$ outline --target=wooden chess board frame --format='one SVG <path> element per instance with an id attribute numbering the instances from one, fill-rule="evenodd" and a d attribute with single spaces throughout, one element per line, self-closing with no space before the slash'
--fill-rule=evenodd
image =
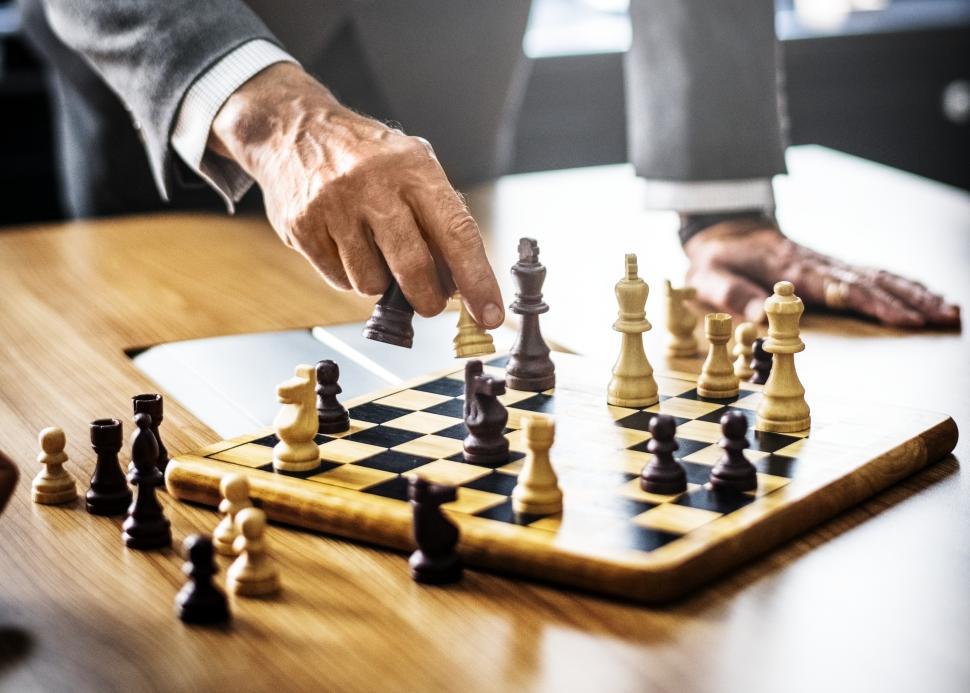
<path id="1" fill-rule="evenodd" d="M 301 478 L 272 472 L 272 429 L 217 443 L 171 460 L 166 471 L 167 490 L 177 498 L 217 507 L 220 479 L 229 472 L 248 475 L 253 500 L 272 520 L 403 551 L 413 550 L 411 509 L 406 499 L 406 475 L 416 473 L 433 480 L 459 484 L 458 501 L 443 507 L 462 530 L 459 549 L 465 564 L 643 602 L 660 602 L 676 598 L 870 496 L 951 452 L 958 440 L 957 426 L 947 415 L 895 407 L 853 404 L 842 398 L 809 397 L 813 424 L 807 433 L 779 434 L 749 431 L 749 457 L 760 470 L 757 492 L 725 496 L 704 486 L 707 473 L 719 455 L 717 419 L 728 407 L 742 412 L 753 422 L 762 386 L 743 383 L 740 397 L 728 401 L 706 400 L 695 394 L 696 375 L 678 372 L 657 375 L 662 402 L 644 410 L 608 406 L 604 400 L 609 371 L 576 356 L 554 352 L 558 387 L 541 394 L 510 391 L 502 398 L 509 411 L 511 462 L 495 470 L 462 463 L 458 387 L 463 381 L 462 361 L 447 370 L 345 402 L 352 415 L 350 432 L 318 438 L 324 467 Z M 551 413 L 558 427 L 552 456 L 564 493 L 564 513 L 553 517 L 514 517 L 508 498 L 525 449 L 519 434 L 523 415 Z M 655 412 L 669 413 L 678 419 L 678 454 L 688 468 L 688 493 L 660 497 L 640 491 L 637 476 L 646 460 L 647 422 Z M 411 469 L 380 468 L 386 458 L 397 462 L 412 457 Z M 502 376 L 502 357 L 488 359 L 485 371 Z"/>

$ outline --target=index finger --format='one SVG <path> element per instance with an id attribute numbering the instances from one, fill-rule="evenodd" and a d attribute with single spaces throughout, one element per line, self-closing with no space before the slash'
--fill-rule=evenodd
<path id="1" fill-rule="evenodd" d="M 487 258 L 478 226 L 459 194 L 445 182 L 442 186 L 421 189 L 415 193 L 412 206 L 422 228 L 431 242 L 440 252 L 447 267 L 473 318 L 481 325 L 487 328 L 495 328 L 502 324 L 504 317 L 501 294 L 496 278 Z"/>

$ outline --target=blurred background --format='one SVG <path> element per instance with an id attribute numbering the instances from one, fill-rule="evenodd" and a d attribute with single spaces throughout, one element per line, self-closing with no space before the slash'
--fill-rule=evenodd
<path id="1" fill-rule="evenodd" d="M 776 25 L 786 67 L 790 143 L 821 144 L 970 190 L 970 0 L 776 0 Z M 514 171 L 523 172 L 623 162 L 627 159 L 622 56 L 630 41 L 627 0 L 535 0 L 524 47 L 534 64 L 517 129 Z M 46 91 L 44 71 L 22 37 L 17 9 L 12 0 L 0 0 L 0 225 L 60 219 L 64 217 L 57 196 L 51 115 Z"/>

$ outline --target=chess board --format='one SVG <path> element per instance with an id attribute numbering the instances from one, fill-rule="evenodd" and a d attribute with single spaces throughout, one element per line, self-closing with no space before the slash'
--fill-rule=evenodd
<path id="1" fill-rule="evenodd" d="M 609 372 L 576 356 L 556 354 L 557 388 L 540 393 L 509 390 L 501 399 L 509 411 L 510 461 L 494 469 L 462 461 L 463 368 L 455 368 L 345 403 L 352 419 L 349 432 L 318 436 L 321 468 L 302 474 L 280 474 L 272 468 L 272 446 L 278 441 L 270 429 L 218 443 L 170 461 L 166 474 L 168 489 L 175 497 L 216 506 L 220 477 L 233 471 L 249 475 L 254 502 L 277 521 L 401 550 L 413 549 L 407 477 L 413 474 L 459 486 L 458 500 L 443 507 L 461 528 L 460 551 L 466 564 L 639 601 L 654 602 L 675 598 L 869 496 L 950 452 L 958 439 L 955 423 L 946 415 L 809 396 L 813 425 L 808 433 L 780 434 L 753 430 L 761 386 L 744 383 L 738 398 L 711 401 L 697 395 L 695 376 L 686 373 L 656 374 L 662 401 L 644 410 L 610 406 L 604 401 Z M 509 502 L 526 450 L 520 433 L 525 415 L 552 415 L 557 427 L 551 455 L 564 495 L 564 512 L 554 516 L 516 516 Z M 716 493 L 704 485 L 718 456 L 719 418 L 730 409 L 743 413 L 750 421 L 748 457 L 758 469 L 758 491 L 741 494 Z M 687 468 L 688 491 L 675 496 L 650 495 L 639 488 L 638 475 L 647 460 L 648 423 L 657 412 L 673 415 L 677 423 L 678 457 Z M 485 371 L 502 377 L 506 356 L 486 361 Z"/>

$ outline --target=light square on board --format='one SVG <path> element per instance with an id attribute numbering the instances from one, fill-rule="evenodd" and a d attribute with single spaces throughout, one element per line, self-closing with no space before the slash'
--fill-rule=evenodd
<path id="1" fill-rule="evenodd" d="M 405 476 L 420 476 L 432 482 L 459 485 L 472 481 L 491 473 L 493 469 L 470 464 L 443 459 L 439 459 L 429 463 L 413 469 L 405 474 Z"/>
<path id="2" fill-rule="evenodd" d="M 343 464 L 356 462 L 385 451 L 384 448 L 364 443 L 339 438 L 322 444 L 318 446 L 322 457 L 327 460 Z"/>
<path id="3" fill-rule="evenodd" d="M 435 393 L 409 389 L 398 392 L 374 401 L 375 403 L 415 411 L 427 408 L 446 401 L 453 398 L 448 396 Z"/>
<path id="4" fill-rule="evenodd" d="M 507 407 L 513 406 L 517 403 L 531 397 L 536 393 L 516 390 L 507 390 L 505 394 L 499 396 L 498 399 L 501 403 Z"/>
<path id="5" fill-rule="evenodd" d="M 463 445 L 461 440 L 432 435 L 427 435 L 397 446 L 392 449 L 403 453 L 436 459 L 449 457 L 462 451 Z"/>
<path id="6" fill-rule="evenodd" d="M 349 423 L 349 427 L 346 431 L 335 433 L 327 433 L 326 436 L 333 438 L 343 438 L 363 431 L 375 427 L 376 423 L 360 420 L 351 419 Z"/>
<path id="7" fill-rule="evenodd" d="M 506 501 L 506 496 L 484 491 L 462 487 L 458 489 L 458 495 L 457 500 L 443 505 L 442 508 L 471 515 L 484 511 L 499 505 Z"/>
<path id="8" fill-rule="evenodd" d="M 342 464 L 334 469 L 309 477 L 310 481 L 320 482 L 353 490 L 360 490 L 397 476 L 393 473 L 354 464 Z"/>
<path id="9" fill-rule="evenodd" d="M 791 481 L 790 479 L 769 474 L 757 473 L 758 483 L 757 489 L 753 493 L 757 497 L 769 494 L 784 486 L 788 485 Z"/>
<path id="10" fill-rule="evenodd" d="M 664 495 L 650 493 L 643 491 L 640 487 L 640 478 L 635 478 L 618 488 L 618 493 L 623 496 L 631 499 L 656 505 L 671 502 L 686 494 L 696 490 L 702 486 L 696 484 L 688 483 L 686 492 L 682 494 Z"/>
<path id="11" fill-rule="evenodd" d="M 716 403 L 685 399 L 677 397 L 671 397 L 645 409 L 647 412 L 668 414 L 675 417 L 689 419 L 695 419 L 718 409 L 724 405 Z"/>
<path id="12" fill-rule="evenodd" d="M 762 393 L 755 393 L 741 398 L 730 404 L 730 406 L 743 409 L 752 410 L 757 410 L 762 400 Z"/>
<path id="13" fill-rule="evenodd" d="M 691 420 L 678 427 L 676 433 L 676 437 L 695 441 L 699 441 L 709 443 L 716 443 L 722 436 L 720 425 L 716 423 L 695 420 Z"/>
<path id="14" fill-rule="evenodd" d="M 712 444 L 682 458 L 683 460 L 693 462 L 709 465 L 713 465 L 717 463 L 724 454 L 724 450 L 717 444 Z M 753 463 L 768 456 L 770 453 L 754 450 L 746 449 L 744 452 L 745 457 Z"/>
<path id="15" fill-rule="evenodd" d="M 422 411 L 418 411 L 389 421 L 384 424 L 386 426 L 426 434 L 434 433 L 445 429 L 462 422 L 462 419 Z"/>
<path id="16" fill-rule="evenodd" d="M 659 394 L 668 397 L 673 397 L 691 391 L 696 387 L 696 383 L 682 379 L 663 376 L 655 376 Z"/>
<path id="17" fill-rule="evenodd" d="M 678 534 L 685 534 L 722 516 L 713 511 L 665 503 L 640 514 L 632 520 L 641 526 Z"/>
<path id="18" fill-rule="evenodd" d="M 210 455 L 210 458 L 251 468 L 258 468 L 272 463 L 273 459 L 272 448 L 266 446 L 249 443 L 247 443 L 216 454 Z"/>

